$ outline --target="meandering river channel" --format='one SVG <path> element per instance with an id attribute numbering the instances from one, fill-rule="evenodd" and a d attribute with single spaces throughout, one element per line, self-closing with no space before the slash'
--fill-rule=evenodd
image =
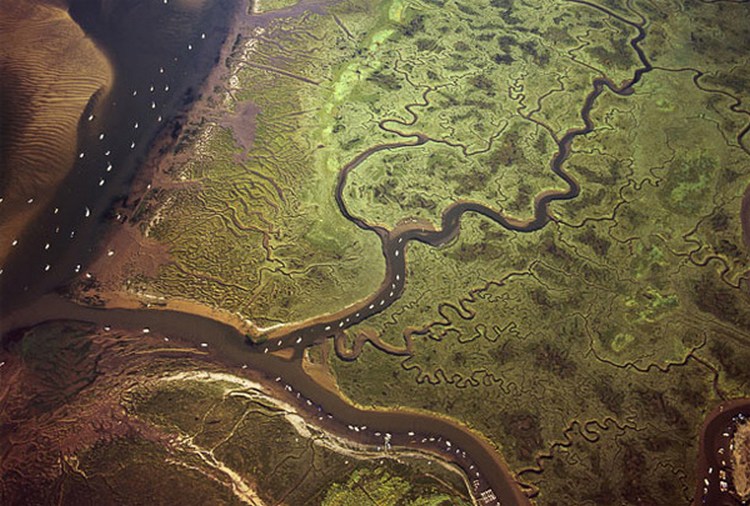
<path id="1" fill-rule="evenodd" d="M 391 446 L 428 452 L 459 466 L 467 476 L 475 497 L 483 504 L 522 505 L 530 502 L 492 444 L 461 425 L 437 416 L 403 411 L 367 410 L 353 406 L 316 382 L 303 370 L 302 361 L 305 348 L 319 343 L 389 307 L 404 292 L 407 246 L 412 240 L 438 247 L 459 235 L 461 218 L 466 213 L 479 213 L 505 229 L 521 233 L 539 230 L 550 221 L 549 205 L 554 201 L 574 199 L 580 192 L 579 184 L 563 169 L 574 140 L 594 130 L 591 113 L 598 97 L 607 90 L 618 95 L 629 95 L 651 67 L 639 45 L 646 35 L 644 18 L 636 24 L 589 2 L 573 0 L 614 17 L 634 28 L 638 33 L 629 43 L 642 62 L 630 81 L 618 86 L 605 77 L 595 79 L 580 111 L 582 127 L 568 131 L 558 142 L 557 152 L 550 162 L 550 169 L 565 185 L 566 189 L 546 191 L 536 197 L 533 218 L 522 222 L 479 203 L 459 201 L 444 210 L 440 229 L 427 229 L 420 225 L 406 226 L 392 232 L 349 213 L 343 197 L 348 175 L 372 155 L 382 150 L 405 149 L 433 141 L 422 134 L 402 134 L 402 141 L 369 147 L 340 170 L 335 196 L 341 213 L 357 227 L 376 234 L 380 239 L 387 273 L 376 294 L 335 314 L 327 314 L 296 324 L 282 326 L 250 339 L 236 328 L 208 317 L 169 310 L 135 309 L 101 309 L 77 305 L 51 292 L 55 285 L 47 279 L 34 284 L 27 276 L 14 286 L 3 285 L 3 294 L 6 298 L 14 292 L 26 302 L 13 313 L 4 317 L 0 327 L 3 334 L 51 320 L 72 319 L 139 332 L 145 327 L 155 332 L 189 341 L 203 348 L 231 371 L 254 370 L 298 399 L 300 408 L 328 429 L 365 443 L 380 446 L 387 440 Z M 94 248 L 96 236 L 92 231 L 82 238 L 90 249 Z M 135 100 L 136 95 L 129 89 L 120 91 L 123 100 Z M 283 358 L 275 352 L 291 348 L 291 358 Z M 101 215 L 105 210 L 103 201 L 98 208 Z M 168 85 L 159 81 L 162 90 Z M 59 283 L 66 278 L 53 278 Z M 145 106 L 153 103 L 149 97 Z"/>

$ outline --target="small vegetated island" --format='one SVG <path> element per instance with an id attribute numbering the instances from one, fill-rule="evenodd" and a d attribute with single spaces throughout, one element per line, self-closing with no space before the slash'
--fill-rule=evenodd
<path id="1" fill-rule="evenodd" d="M 100 207 L 102 230 L 85 243 L 97 252 L 53 280 L 55 262 L 29 265 L 35 280 L 3 290 L 25 298 L 3 316 L 4 345 L 0 353 L 0 443 L 0 502 L 10 504 L 165 504 L 581 504 L 742 504 L 750 498 L 750 28 L 750 4 L 740 0 L 267 0 L 227 2 L 164 0 L 169 9 L 224 9 L 223 36 L 213 41 L 216 57 L 197 85 L 184 76 L 182 96 L 160 114 L 140 156 L 131 156 L 123 188 Z M 182 14 L 187 30 L 164 31 L 175 40 L 175 63 L 212 38 L 190 14 Z M 118 52 L 101 51 L 115 70 L 90 74 L 86 85 L 107 78 L 95 104 L 137 78 L 118 71 Z M 3 179 L 2 197 L 25 206 L 23 174 Z M 97 142 L 91 105 L 80 107 L 79 142 Z M 100 121 L 121 133 L 134 122 L 129 108 Z M 20 234 L 0 275 L 14 275 L 25 246 Z M 88 177 L 83 156 L 71 163 L 73 179 Z M 4 145 L 5 152 L 26 157 L 21 141 Z"/>

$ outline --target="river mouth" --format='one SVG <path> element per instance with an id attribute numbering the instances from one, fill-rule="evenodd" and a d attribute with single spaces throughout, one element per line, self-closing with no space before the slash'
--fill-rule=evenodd
<path id="1" fill-rule="evenodd" d="M 200 96 L 201 86 L 212 68 L 219 63 L 220 52 L 239 4 L 236 0 L 167 1 L 135 0 L 72 0 L 69 10 L 71 16 L 106 56 L 113 70 L 114 80 L 111 89 L 102 89 L 94 93 L 79 120 L 75 164 L 54 193 L 50 204 L 40 211 L 38 217 L 18 238 L 18 245 L 2 267 L 0 279 L 0 299 L 4 311 L 18 307 L 80 275 L 97 250 L 97 245 L 109 222 L 117 216 L 109 216 L 112 204 L 125 198 L 130 184 L 157 134 L 167 127 L 179 132 L 179 120 L 175 119 Z"/>

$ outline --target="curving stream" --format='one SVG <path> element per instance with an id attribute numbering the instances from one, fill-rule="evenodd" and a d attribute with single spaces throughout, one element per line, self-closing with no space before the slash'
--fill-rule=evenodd
<path id="1" fill-rule="evenodd" d="M 389 130 L 403 137 L 404 141 L 374 146 L 361 153 L 340 170 L 335 196 L 340 212 L 357 227 L 376 234 L 380 239 L 386 266 L 386 275 L 377 292 L 366 299 L 339 312 L 274 329 L 250 339 L 235 327 L 206 317 L 169 310 L 133 309 L 102 309 L 80 306 L 52 294 L 37 298 L 3 320 L 0 329 L 4 334 L 49 320 L 73 319 L 137 331 L 145 327 L 161 334 L 187 340 L 206 349 L 212 357 L 239 374 L 244 369 L 251 369 L 264 375 L 269 382 L 293 397 L 306 413 L 327 429 L 368 444 L 383 445 L 387 434 L 389 445 L 432 453 L 459 466 L 467 476 L 475 497 L 488 499 L 483 504 L 521 505 L 530 502 L 492 445 L 465 427 L 441 417 L 405 411 L 368 410 L 355 407 L 314 381 L 302 368 L 302 359 L 305 348 L 321 342 L 389 307 L 403 292 L 406 279 L 406 248 L 411 241 L 418 241 L 437 248 L 459 235 L 461 218 L 467 212 L 479 213 L 509 231 L 529 232 L 541 229 L 550 221 L 549 207 L 551 203 L 575 198 L 580 193 L 579 185 L 563 168 L 575 139 L 594 130 L 591 113 L 598 97 L 607 90 L 618 95 L 630 95 L 640 80 L 652 68 L 638 44 L 645 38 L 645 18 L 638 23 L 627 20 L 601 7 L 582 0 L 570 0 L 603 12 L 635 28 L 638 33 L 629 43 L 643 64 L 625 84 L 617 86 L 604 76 L 595 79 L 581 109 L 582 127 L 568 131 L 557 143 L 557 151 L 549 167 L 566 185 L 566 189 L 541 192 L 535 199 L 533 219 L 521 221 L 479 203 L 459 201 L 445 209 L 439 230 L 410 225 L 393 232 L 350 214 L 343 197 L 348 175 L 376 152 L 392 149 L 406 149 L 433 141 L 421 133 L 405 134 Z M 272 352 L 291 348 L 291 358 L 283 358 Z M 50 284 L 45 282 L 37 293 L 51 290 Z"/>

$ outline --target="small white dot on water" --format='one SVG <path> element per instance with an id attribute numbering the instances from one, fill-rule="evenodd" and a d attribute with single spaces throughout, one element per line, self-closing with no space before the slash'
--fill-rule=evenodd
<path id="1" fill-rule="evenodd" d="M 12 242 L 12 246 L 16 246 L 18 244 L 18 240 L 13 240 Z"/>

